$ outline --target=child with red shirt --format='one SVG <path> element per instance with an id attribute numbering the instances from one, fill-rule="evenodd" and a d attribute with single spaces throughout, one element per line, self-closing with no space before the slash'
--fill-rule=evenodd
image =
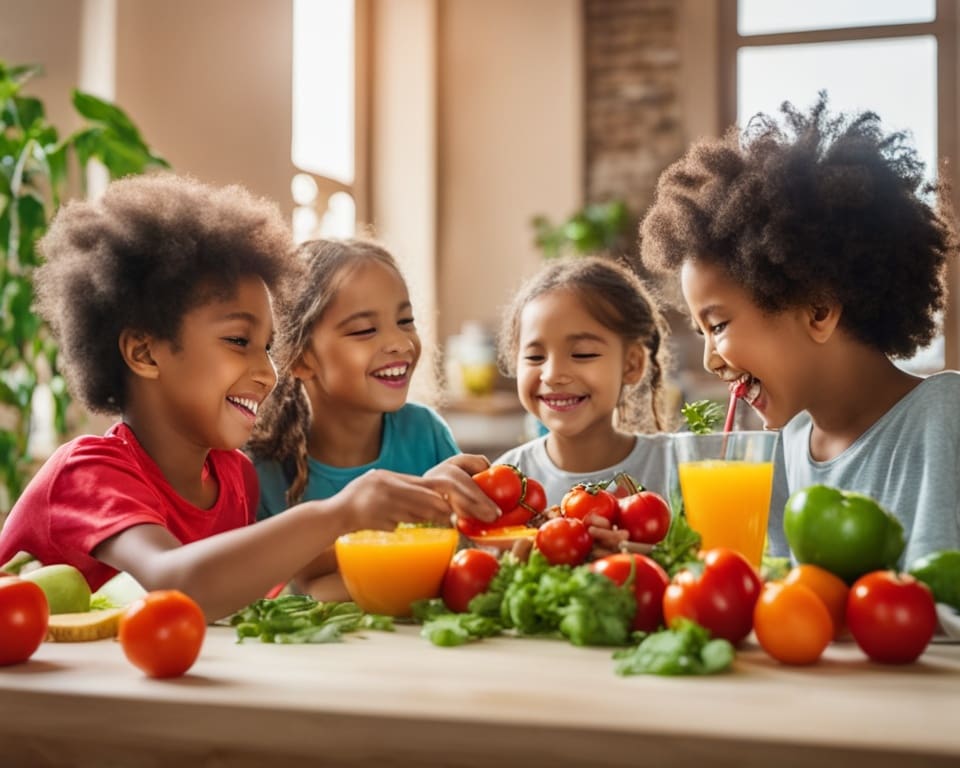
<path id="1" fill-rule="evenodd" d="M 359 477 L 330 499 L 299 504 L 281 516 L 253 525 L 260 490 L 252 464 L 238 449 L 249 439 L 260 407 L 277 382 L 269 351 L 273 333 L 272 296 L 281 297 L 284 280 L 298 278 L 288 233 L 278 210 L 237 187 L 217 189 L 171 175 L 129 178 L 112 184 L 99 202 L 71 202 L 60 212 L 40 246 L 47 262 L 37 271 L 38 308 L 59 339 L 62 365 L 75 396 L 91 411 L 119 415 L 122 420 L 101 437 L 81 436 L 60 447 L 30 482 L 0 532 L 0 563 L 23 549 L 44 563 L 70 563 L 81 570 L 94 590 L 120 570 L 128 572 L 147 589 L 174 588 L 193 596 L 211 620 L 234 611 L 289 578 L 346 531 L 366 528 L 391 529 L 399 522 L 444 522 L 455 512 L 492 520 L 498 512 L 469 476 L 489 465 L 484 457 L 459 455 L 417 477 L 377 470 Z"/>

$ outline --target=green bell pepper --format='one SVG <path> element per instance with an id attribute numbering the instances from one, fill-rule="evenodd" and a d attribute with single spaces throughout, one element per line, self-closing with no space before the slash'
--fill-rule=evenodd
<path id="1" fill-rule="evenodd" d="M 816 485 L 796 492 L 788 499 L 784 513 L 784 533 L 794 555 L 800 563 L 810 563 L 824 568 L 851 583 L 864 574 L 876 570 L 895 568 L 905 546 L 904 531 L 900 522 L 870 497 L 859 493 L 844 491 L 822 485 Z"/>
<path id="2" fill-rule="evenodd" d="M 912 564 L 909 569 L 910 574 L 930 587 L 936 601 L 949 605 L 960 612 L 960 550 L 943 550 L 926 555 Z"/>

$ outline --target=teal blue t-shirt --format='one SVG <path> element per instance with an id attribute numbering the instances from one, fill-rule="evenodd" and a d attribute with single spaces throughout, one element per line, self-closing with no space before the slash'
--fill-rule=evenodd
<path id="1" fill-rule="evenodd" d="M 414 475 L 420 475 L 459 451 L 449 427 L 435 411 L 421 404 L 407 403 L 398 411 L 385 414 L 380 456 L 371 463 L 355 467 L 332 467 L 308 457 L 308 478 L 302 501 L 327 498 L 334 495 L 351 481 L 370 470 L 376 468 Z M 279 463 L 273 460 L 254 459 L 260 485 L 260 499 L 256 519 L 263 520 L 287 509 L 286 492 L 289 484 Z"/>

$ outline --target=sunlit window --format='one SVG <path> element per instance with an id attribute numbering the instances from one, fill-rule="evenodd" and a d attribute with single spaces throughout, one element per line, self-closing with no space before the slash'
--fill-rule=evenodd
<path id="1" fill-rule="evenodd" d="M 291 194 L 296 206 L 293 217 L 294 235 L 298 242 L 315 237 L 347 237 L 353 235 L 356 227 L 356 206 L 354 201 L 356 116 L 355 105 L 355 0 L 293 0 L 293 81 L 292 162 L 300 171 L 291 182 Z"/>
<path id="2" fill-rule="evenodd" d="M 844 28 L 903 24 L 933 21 L 935 17 L 935 0 L 801 0 L 739 0 L 737 26 L 740 34 L 749 35 L 807 30 Z"/>

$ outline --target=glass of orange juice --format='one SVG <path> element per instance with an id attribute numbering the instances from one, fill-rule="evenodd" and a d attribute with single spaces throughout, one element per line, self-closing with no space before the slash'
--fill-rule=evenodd
<path id="1" fill-rule="evenodd" d="M 442 528 L 399 527 L 396 531 L 362 530 L 340 536 L 335 543 L 335 551 L 339 569 L 347 590 L 353 600 L 365 612 L 399 617 L 410 615 L 410 604 L 415 600 L 439 596 L 444 575 L 459 541 L 457 529 Z"/>
<path id="2" fill-rule="evenodd" d="M 673 441 L 683 505 L 689 526 L 702 536 L 702 549 L 725 547 L 741 552 L 756 568 L 760 567 L 765 543 L 773 483 L 774 467 L 773 463 L 778 433 L 762 431 L 738 431 L 740 432 L 700 434 L 686 433 L 674 434 Z"/>

